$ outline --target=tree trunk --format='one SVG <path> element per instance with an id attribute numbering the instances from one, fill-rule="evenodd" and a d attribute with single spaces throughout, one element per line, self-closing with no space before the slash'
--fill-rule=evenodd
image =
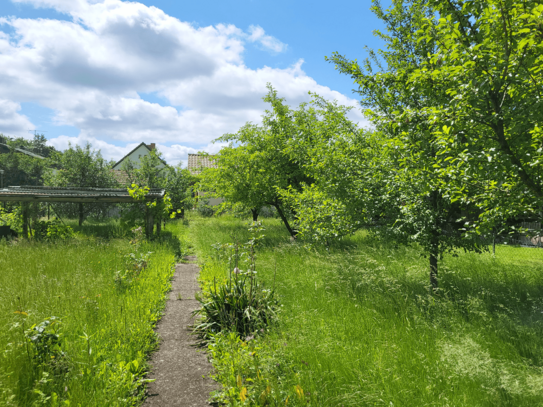
<path id="1" fill-rule="evenodd" d="M 81 227 L 83 223 L 84 219 L 83 203 L 79 203 L 79 226 Z"/>
<path id="2" fill-rule="evenodd" d="M 183 219 L 185 218 L 185 209 L 184 207 L 181 209 L 180 218 Z"/>
<path id="3" fill-rule="evenodd" d="M 437 291 L 438 287 L 438 262 L 440 237 L 440 230 L 439 225 L 437 219 L 435 219 L 434 228 L 431 232 L 430 239 L 430 281 L 433 291 Z M 431 195 L 432 204 L 434 213 L 436 214 L 440 211 L 439 204 L 439 200 L 440 196 L 438 191 L 432 191 Z"/>
<path id="4" fill-rule="evenodd" d="M 29 238 L 28 221 L 29 223 L 28 214 L 29 210 L 28 209 L 28 204 L 24 202 L 22 204 L 22 208 L 23 228 L 23 238 Z"/>
<path id="5" fill-rule="evenodd" d="M 253 222 L 256 222 L 258 220 L 259 210 L 256 208 L 252 209 L 251 210 L 252 215 L 253 219 Z"/>
<path id="6" fill-rule="evenodd" d="M 150 213 L 149 216 L 149 237 L 151 237 L 153 235 L 154 231 L 154 217 L 152 213 Z"/>
<path id="7" fill-rule="evenodd" d="M 430 252 L 430 282 L 433 290 L 436 291 L 438 288 L 438 278 L 437 280 L 438 272 L 438 256 L 436 252 L 432 252 L 431 254 Z"/>
<path id="8" fill-rule="evenodd" d="M 293 230 L 289 224 L 287 219 L 282 210 L 279 204 L 274 205 L 274 206 L 277 210 L 284 224 L 292 238 L 296 239 L 297 232 Z"/>
<path id="9" fill-rule="evenodd" d="M 149 238 L 150 236 L 150 226 L 149 228 L 150 222 L 150 216 L 149 209 L 146 205 L 145 210 L 145 222 L 144 226 L 146 237 Z"/>
<path id="10" fill-rule="evenodd" d="M 157 235 L 160 235 L 162 226 L 162 221 L 160 218 L 156 224 Z"/>

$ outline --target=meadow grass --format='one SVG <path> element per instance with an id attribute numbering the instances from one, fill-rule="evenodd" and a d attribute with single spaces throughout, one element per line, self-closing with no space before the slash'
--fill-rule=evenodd
<path id="1" fill-rule="evenodd" d="M 222 400 L 234 405 L 390 406 L 543 406 L 543 250 L 498 246 L 495 258 L 491 253 L 447 255 L 440 264 L 440 291 L 437 295 L 429 291 L 428 261 L 414 248 L 389 245 L 362 231 L 328 249 L 304 247 L 302 242 L 292 243 L 278 220 L 264 220 L 266 239 L 258 254 L 257 267 L 259 279 L 269 287 L 274 287 L 283 306 L 278 324 L 267 335 L 248 341 L 227 334 L 218 336 L 210 348 L 217 379 L 223 383 Z M 192 242 L 203 266 L 202 284 L 226 279 L 225 260 L 219 258 L 212 244 L 249 240 L 246 221 L 224 217 L 206 220 L 194 219 L 189 230 Z"/>
<path id="2" fill-rule="evenodd" d="M 148 353 L 157 346 L 157 338 L 153 329 L 161 316 L 165 305 L 165 293 L 169 290 L 176 257 L 184 247 L 174 235 L 183 235 L 181 223 L 170 224 L 171 231 L 158 240 L 137 245 L 130 244 L 129 239 L 112 238 L 122 233 L 114 221 L 105 224 L 76 228 L 77 239 L 53 242 L 21 241 L 14 243 L 0 241 L 0 405 L 13 406 L 49 405 L 54 406 L 125 406 L 138 404 L 144 392 Z M 42 335 L 31 326 L 45 321 L 52 322 L 43 334 L 58 335 L 59 347 L 54 337 Z M 147 252 L 152 252 L 140 272 L 133 258 L 144 258 Z"/>

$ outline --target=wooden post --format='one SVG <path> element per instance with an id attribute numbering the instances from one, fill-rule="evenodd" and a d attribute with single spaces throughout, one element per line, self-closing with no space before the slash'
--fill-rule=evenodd
<path id="1" fill-rule="evenodd" d="M 149 229 L 150 216 L 149 209 L 146 205 L 145 212 L 145 233 L 148 239 L 150 236 L 150 227 Z"/>
<path id="2" fill-rule="evenodd" d="M 22 201 L 21 205 L 22 209 L 23 225 L 23 238 L 28 238 L 29 236 L 28 221 L 28 203 Z"/>
<path id="3" fill-rule="evenodd" d="M 153 235 L 154 231 L 154 217 L 152 213 L 150 211 L 149 216 L 149 237 L 151 237 Z"/>
<path id="4" fill-rule="evenodd" d="M 84 219 L 84 210 L 83 203 L 79 203 L 79 226 L 81 227 L 83 223 Z"/>

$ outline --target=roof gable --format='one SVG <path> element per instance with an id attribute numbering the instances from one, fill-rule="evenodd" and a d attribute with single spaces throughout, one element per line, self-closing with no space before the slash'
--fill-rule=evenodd
<path id="1" fill-rule="evenodd" d="M 112 167 L 113 170 L 121 170 L 121 165 L 126 159 L 130 159 L 130 160 L 139 162 L 139 158 L 141 154 L 137 157 L 131 157 L 131 154 L 132 155 L 142 148 L 146 149 L 146 152 L 144 149 L 143 151 L 148 154 L 153 150 L 148 146 L 148 145 L 143 142 L 142 142 L 127 154 Z M 160 159 L 164 166 L 167 166 L 167 164 L 164 160 Z"/>

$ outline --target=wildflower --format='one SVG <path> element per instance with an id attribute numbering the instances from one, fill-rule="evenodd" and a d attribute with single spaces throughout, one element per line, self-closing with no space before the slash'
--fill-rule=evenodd
<path id="1" fill-rule="evenodd" d="M 241 274 L 241 270 L 237 267 L 235 267 L 233 271 L 235 275 L 236 274 Z"/>
<path id="2" fill-rule="evenodd" d="M 254 339 L 254 335 L 249 335 L 251 336 L 247 336 L 245 339 L 246 342 L 248 342 Z"/>

